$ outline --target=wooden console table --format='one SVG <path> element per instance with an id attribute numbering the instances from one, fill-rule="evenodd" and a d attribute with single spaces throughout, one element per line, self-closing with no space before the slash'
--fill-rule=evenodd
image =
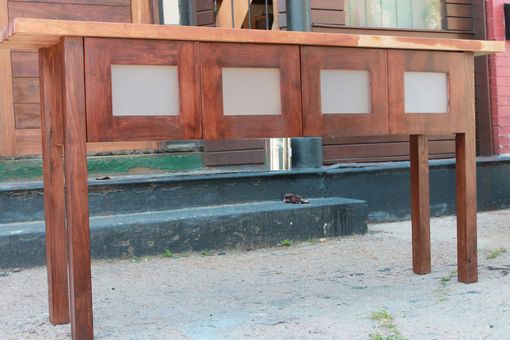
<path id="1" fill-rule="evenodd" d="M 40 59 L 44 174 L 50 321 L 56 325 L 71 322 L 73 339 L 93 339 L 93 327 L 86 145 L 91 142 L 322 136 L 326 138 L 337 136 L 410 135 L 413 268 L 415 273 L 423 274 L 431 272 L 429 214 L 428 134 L 456 134 L 457 226 L 458 280 L 470 284 L 477 280 L 476 181 L 474 91 L 474 56 L 504 51 L 504 42 L 358 35 L 239 30 L 226 29 L 25 19 L 16 19 L 1 32 L 0 48 L 39 49 Z"/>

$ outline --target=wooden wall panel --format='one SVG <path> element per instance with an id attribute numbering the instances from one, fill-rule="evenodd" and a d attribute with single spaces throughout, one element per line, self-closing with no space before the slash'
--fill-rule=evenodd
<path id="1" fill-rule="evenodd" d="M 473 16 L 474 12 L 473 7 L 473 0 L 445 0 L 443 4 L 443 8 L 444 18 L 443 25 L 445 30 L 454 31 L 461 31 L 474 32 L 474 27 Z"/>
<path id="2" fill-rule="evenodd" d="M 131 22 L 131 10 L 129 6 L 92 5 L 60 3 L 23 2 L 13 1 L 9 1 L 9 21 L 16 17 L 53 19 L 68 20 L 107 21 L 108 22 Z"/>
<path id="3" fill-rule="evenodd" d="M 11 54 L 9 50 L 0 50 L 0 155 L 12 156 L 15 151 L 15 126 L 14 109 L 12 87 L 12 79 Z M 0 0 L 0 26 L 6 25 L 8 21 L 8 13 L 7 0 Z"/>
<path id="4" fill-rule="evenodd" d="M 216 18 L 215 19 L 214 4 L 214 0 L 192 0 L 196 3 L 194 7 L 196 12 L 196 26 L 207 26 L 212 27 L 216 26 L 215 22 Z"/>
<path id="5" fill-rule="evenodd" d="M 42 3 L 46 3 L 67 4 L 74 4 L 93 5 L 116 6 L 121 6 L 130 7 L 130 0 L 8 0 L 14 2 L 20 2 L 35 3 L 33 2 Z"/>
<path id="6" fill-rule="evenodd" d="M 39 67 L 38 56 L 37 52 L 12 52 L 12 76 L 15 77 L 33 77 L 31 78 L 39 77 Z"/>
<path id="7" fill-rule="evenodd" d="M 39 78 L 13 78 L 14 102 L 15 104 L 26 103 L 39 103 L 40 99 L 39 86 Z"/>
<path id="8" fill-rule="evenodd" d="M 16 129 L 31 129 L 40 128 L 41 121 L 40 118 L 40 103 L 21 103 L 19 104 L 15 104 L 15 109 Z"/>

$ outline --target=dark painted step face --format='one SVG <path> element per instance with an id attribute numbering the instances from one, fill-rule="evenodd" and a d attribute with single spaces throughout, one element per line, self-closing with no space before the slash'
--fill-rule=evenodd
<path id="1" fill-rule="evenodd" d="M 200 251 L 210 249 L 250 249 L 277 245 L 283 240 L 304 240 L 353 234 L 364 234 L 367 229 L 367 213 L 366 204 L 362 201 L 339 198 L 315 198 L 307 205 L 286 204 L 281 201 L 266 201 L 249 204 L 227 205 L 166 211 L 97 217 L 91 219 L 91 252 L 93 257 L 100 258 L 129 257 L 147 255 L 160 255 L 167 249 L 177 252 Z M 27 222 L 8 227 L 0 225 L 0 268 L 25 267 L 44 264 L 45 254 L 44 247 L 45 239 L 43 222 Z M 16 237 L 10 236 L 9 231 L 16 230 Z"/>

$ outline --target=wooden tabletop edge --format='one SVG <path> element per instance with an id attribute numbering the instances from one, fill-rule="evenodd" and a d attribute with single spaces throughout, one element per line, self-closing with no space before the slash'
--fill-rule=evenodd
<path id="1" fill-rule="evenodd" d="M 505 52 L 505 41 L 494 41 L 438 38 L 399 36 L 392 36 L 334 33 L 306 32 L 274 31 L 200 27 L 121 23 L 117 23 L 20 18 L 16 18 L 0 30 L 0 48 L 14 46 L 47 47 L 53 43 L 57 43 L 60 37 L 67 36 L 155 39 L 184 40 L 211 42 L 260 43 L 279 44 L 374 48 L 461 51 L 473 52 L 477 55 Z"/>

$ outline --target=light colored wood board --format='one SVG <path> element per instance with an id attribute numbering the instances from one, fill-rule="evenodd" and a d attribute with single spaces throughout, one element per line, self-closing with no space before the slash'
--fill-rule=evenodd
<path id="1" fill-rule="evenodd" d="M 14 104 L 27 103 L 40 103 L 40 93 L 39 78 L 14 78 L 13 81 Z"/>
<path id="2" fill-rule="evenodd" d="M 0 50 L 0 155 L 5 156 L 9 156 L 14 154 L 15 130 L 15 122 L 13 101 L 12 80 L 11 57 L 11 52 L 8 50 Z M 8 15 L 7 0 L 0 0 L 0 26 L 5 26 L 8 22 Z"/>
<path id="3" fill-rule="evenodd" d="M 32 155 L 41 154 L 41 129 L 18 129 L 14 131 L 15 138 L 14 139 L 13 155 L 19 156 L 26 155 Z"/>
<path id="4" fill-rule="evenodd" d="M 416 37 L 323 33 L 253 30 L 156 25 L 94 22 L 84 22 L 17 18 L 2 30 L 0 46 L 4 48 L 14 46 L 26 48 L 47 47 L 58 43 L 59 39 L 64 36 L 101 37 L 135 38 L 219 42 L 258 43 L 297 45 L 334 46 L 374 48 L 458 51 L 471 51 L 477 54 L 485 54 L 501 52 L 505 51 L 505 43 L 500 41 L 489 41 Z"/>
<path id="5" fill-rule="evenodd" d="M 37 103 L 31 103 L 27 104 L 15 104 L 15 113 L 16 129 L 27 129 L 27 128 L 31 129 L 40 128 L 41 124 L 40 109 L 40 105 Z"/>
<path id="6" fill-rule="evenodd" d="M 149 0 L 131 0 L 131 7 L 132 23 L 141 24 L 150 24 L 151 22 L 151 14 Z"/>

